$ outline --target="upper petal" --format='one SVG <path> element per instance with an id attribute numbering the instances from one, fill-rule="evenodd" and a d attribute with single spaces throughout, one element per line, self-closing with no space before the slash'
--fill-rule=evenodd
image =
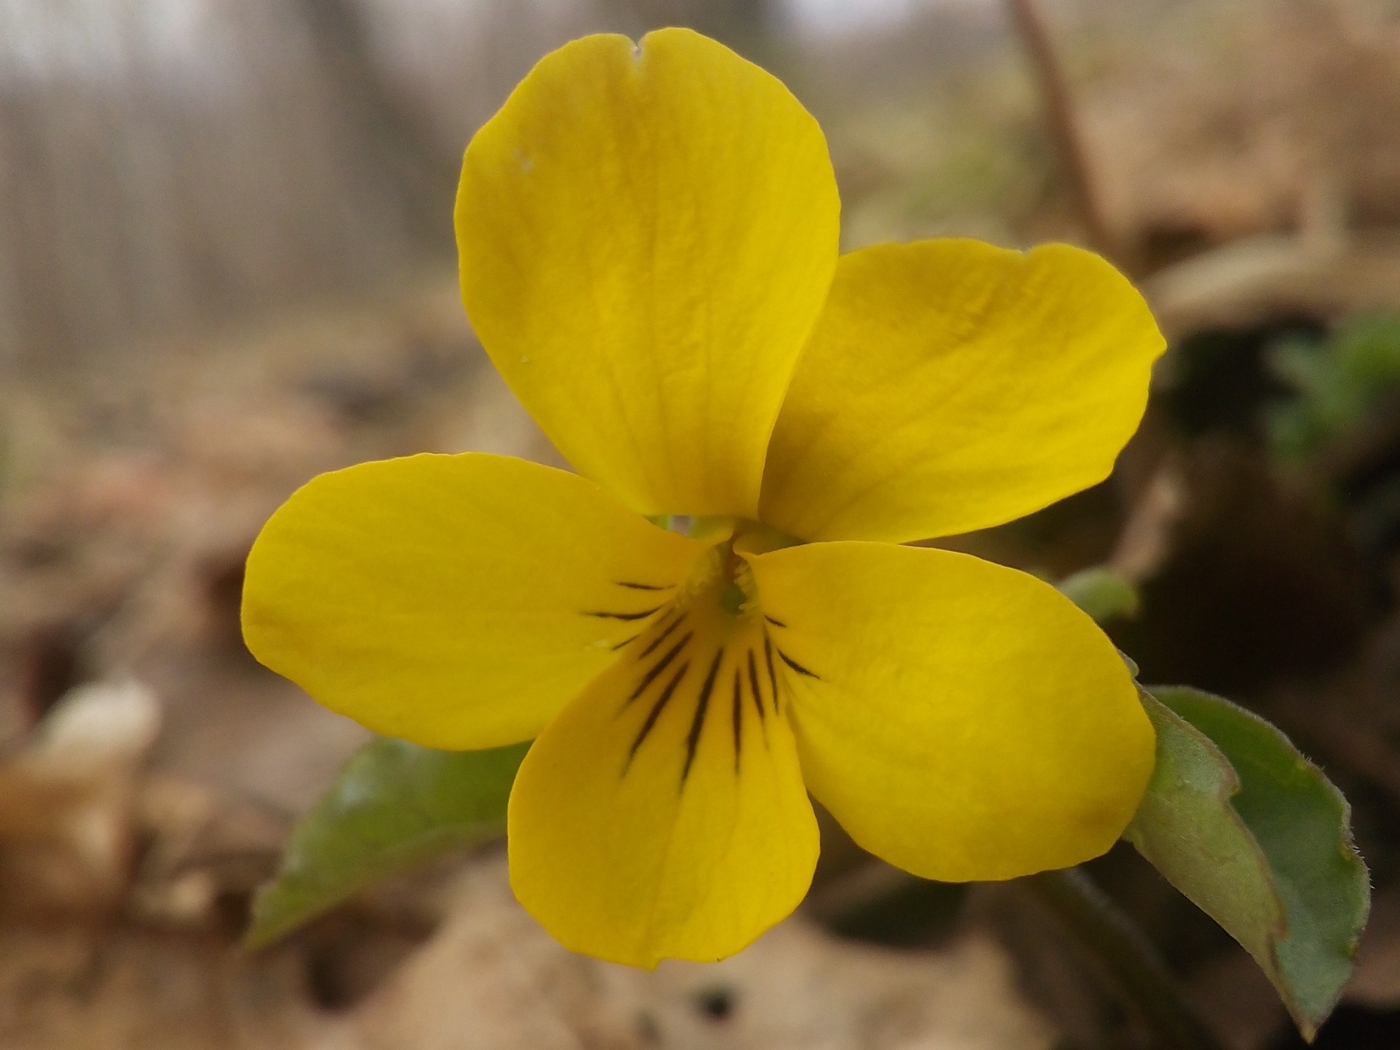
<path id="1" fill-rule="evenodd" d="M 712 595 L 708 611 L 703 600 L 677 609 L 585 690 L 534 742 L 520 769 L 510 798 L 508 836 L 512 885 L 522 905 L 564 946 L 615 962 L 651 967 L 665 957 L 710 961 L 735 953 L 798 906 L 810 883 L 819 847 L 816 822 L 803 784 L 792 734 L 765 661 L 761 623 L 723 613 Z"/>
<path id="2" fill-rule="evenodd" d="M 1026 574 L 948 551 L 843 540 L 788 548 L 750 558 L 763 612 L 777 622 L 772 637 L 786 675 L 803 774 L 808 787 L 861 846 L 915 875 L 947 881 L 1002 879 L 1074 864 L 1103 853 L 1115 842 L 1135 811 L 1154 764 L 1154 736 L 1122 658 L 1093 622 L 1050 586 Z"/>
<path id="3" fill-rule="evenodd" d="M 363 464 L 319 476 L 297 491 L 266 523 L 247 560 L 242 623 L 247 646 L 262 663 L 296 682 L 322 704 L 376 731 L 440 748 L 485 748 L 531 738 L 593 677 L 618 658 L 617 649 L 659 615 L 706 546 L 651 525 L 622 506 L 595 484 L 566 472 L 507 457 L 468 454 L 419 456 Z"/>
<path id="4" fill-rule="evenodd" d="M 687 30 L 670 29 L 648 34 L 637 46 L 622 36 L 592 36 L 573 42 L 541 60 L 466 150 L 456 212 L 462 290 L 470 322 L 508 383 L 570 463 L 642 513 L 728 514 L 754 517 L 765 449 L 794 362 L 821 308 L 836 262 L 840 205 L 825 141 L 817 124 L 780 82 L 722 46 Z"/>
<path id="5" fill-rule="evenodd" d="M 899 542 L 969 531 L 1012 520 L 1104 479 L 1144 412 L 1151 364 L 1166 346 L 1140 294 L 1102 258 L 1067 245 L 1047 245 L 1023 254 L 972 241 L 939 240 L 875 246 L 842 256 L 825 310 L 794 374 L 770 447 L 759 516 L 773 527 L 806 539 L 875 539 Z"/>

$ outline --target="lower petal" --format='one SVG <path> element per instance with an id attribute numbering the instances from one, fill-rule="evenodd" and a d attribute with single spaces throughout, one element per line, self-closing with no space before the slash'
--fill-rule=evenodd
<path id="1" fill-rule="evenodd" d="M 789 693 L 804 777 L 812 792 L 863 848 L 916 875 L 947 881 L 1004 879 L 1079 863 L 1110 849 L 1136 810 L 1154 763 L 1154 736 L 1122 659 L 1098 627 L 1053 588 L 1029 575 L 949 551 L 845 540 L 794 547 L 749 557 L 764 613 L 777 623 L 772 636 Z"/>
<path id="2" fill-rule="evenodd" d="M 798 906 L 810 883 L 818 852 L 818 835 L 785 711 L 780 715 L 764 654 L 761 624 L 693 608 L 677 611 L 642 637 L 561 713 L 535 742 L 520 769 L 510 800 L 508 836 L 512 886 L 523 906 L 565 947 L 616 962 L 650 968 L 665 957 L 709 962 L 737 952 Z"/>

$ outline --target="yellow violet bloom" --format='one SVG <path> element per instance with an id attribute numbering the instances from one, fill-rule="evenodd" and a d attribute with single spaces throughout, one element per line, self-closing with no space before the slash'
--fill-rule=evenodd
<path id="1" fill-rule="evenodd" d="M 521 903 L 566 947 L 642 967 L 669 956 L 708 961 L 737 951 L 793 910 L 808 888 L 819 849 L 810 791 L 865 849 L 914 874 L 940 880 L 997 880 L 1077 863 L 1109 849 L 1134 813 L 1153 765 L 1154 738 L 1124 664 L 1100 629 L 1050 586 L 1026 574 L 957 553 L 901 544 L 1007 522 L 1105 478 L 1144 410 L 1150 365 L 1164 345 L 1143 300 L 1097 256 L 1059 244 L 1019 253 L 959 239 L 883 245 L 838 256 L 839 196 L 820 128 L 780 82 L 711 40 L 674 28 L 644 37 L 588 36 L 544 57 L 467 147 L 456 211 L 462 293 L 471 322 L 501 374 L 579 474 L 487 454 L 426 455 L 358 465 L 311 480 L 269 520 L 248 558 L 243 630 L 252 653 L 326 705 L 377 731 L 441 749 L 480 749 L 533 739 L 509 799 L 508 838 L 512 884 Z M 652 523 L 659 515 L 691 515 L 689 535 Z"/>

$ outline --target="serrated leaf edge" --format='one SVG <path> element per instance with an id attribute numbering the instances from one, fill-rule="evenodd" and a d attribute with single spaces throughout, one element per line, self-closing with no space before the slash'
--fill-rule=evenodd
<path id="1" fill-rule="evenodd" d="M 1273 974 L 1268 974 L 1286 1009 L 1306 1041 L 1312 1042 L 1321 1023 L 1325 1021 L 1342 997 L 1345 987 L 1339 987 L 1319 1019 L 1315 1020 L 1305 1015 L 1288 990 L 1288 982 L 1282 978 L 1283 968 L 1277 952 L 1278 945 L 1288 934 L 1287 909 L 1275 885 L 1272 866 L 1253 833 L 1230 801 L 1242 787 L 1238 774 L 1224 752 L 1204 733 L 1157 698 L 1153 692 L 1138 684 L 1139 692 L 1148 696 L 1205 742 L 1225 763 L 1233 775 L 1234 787 L 1225 800 L 1232 816 L 1245 832 L 1269 875 L 1270 888 L 1277 902 L 1282 919 L 1280 929 L 1270 937 L 1269 955 L 1273 968 L 1281 977 L 1275 982 Z M 1352 807 L 1344 795 L 1316 763 L 1303 754 L 1283 731 L 1265 718 L 1230 699 L 1193 686 L 1173 686 L 1155 685 L 1153 689 L 1187 689 L 1204 695 L 1227 706 L 1263 728 L 1295 755 L 1295 759 L 1317 773 L 1328 793 L 1340 807 L 1341 831 L 1339 845 L 1344 853 L 1365 867 L 1351 828 Z M 1368 878 L 1366 885 L 1366 900 L 1359 922 L 1350 935 L 1346 951 L 1350 958 L 1355 959 L 1369 914 L 1371 889 Z"/>
<path id="2" fill-rule="evenodd" d="M 312 837 L 316 817 L 338 817 L 355 809 L 355 801 L 346 797 L 342 787 L 363 767 L 373 766 L 374 750 L 390 738 L 374 738 L 349 756 L 330 787 L 296 825 L 289 836 L 276 874 L 256 889 L 250 910 L 251 923 L 241 942 L 241 948 L 251 952 L 261 950 L 386 878 L 406 870 L 432 853 L 484 844 L 505 835 L 505 819 L 482 822 L 478 831 L 464 835 L 445 828 L 399 840 L 379 850 L 382 863 L 376 863 L 372 874 L 348 883 L 341 892 L 327 897 L 317 905 L 276 921 L 267 921 L 264 917 L 270 902 L 284 892 L 289 881 L 294 881 L 299 858 Z"/>
<path id="3" fill-rule="evenodd" d="M 487 842 L 504 835 L 504 821 L 482 829 L 480 836 L 464 837 L 446 833 L 427 834 L 404 840 L 394 847 L 382 851 L 383 863 L 376 865 L 373 875 L 350 885 L 342 892 L 327 898 L 317 906 L 276 921 L 266 921 L 262 918 L 270 901 L 283 892 L 290 874 L 284 863 L 275 876 L 256 890 L 251 909 L 252 924 L 242 940 L 243 949 L 250 951 L 261 950 L 302 926 L 349 900 L 378 882 L 410 867 L 421 859 L 425 853 L 434 851 L 435 841 L 443 852 Z M 292 856 L 292 841 L 290 839 L 285 857 Z"/>
<path id="4" fill-rule="evenodd" d="M 1254 835 L 1230 801 L 1243 787 L 1237 772 L 1222 750 L 1204 733 L 1157 698 L 1139 683 L 1134 682 L 1145 707 L 1149 703 L 1160 709 L 1162 714 L 1200 744 L 1217 759 L 1229 774 L 1224 791 L 1218 796 L 1228 813 L 1233 824 L 1241 831 L 1252 848 L 1256 860 L 1265 871 L 1269 870 L 1267 858 Z M 1278 919 L 1271 937 L 1271 945 L 1287 933 L 1286 908 L 1271 878 L 1269 886 Z M 1136 817 L 1123 834 L 1154 867 L 1158 866 L 1135 834 Z M 1206 905 L 1178 886 L 1179 891 L 1209 915 Z M 1271 950 L 1271 960 L 1277 965 Z"/>

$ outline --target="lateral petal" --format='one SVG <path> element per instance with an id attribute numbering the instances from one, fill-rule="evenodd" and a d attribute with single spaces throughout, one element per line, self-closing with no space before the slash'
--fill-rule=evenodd
<path id="1" fill-rule="evenodd" d="M 964 239 L 877 245 L 842 256 L 823 316 L 798 364 L 770 446 L 759 517 L 777 529 L 805 539 L 865 539 L 901 542 L 970 531 L 1018 518 L 1104 479 L 1144 412 L 1152 362 L 1166 346 L 1146 305 L 1132 285 L 1099 256 L 1065 245 L 1046 245 L 1023 254 Z"/>
<path id="2" fill-rule="evenodd" d="M 1154 763 L 1154 736 L 1123 661 L 1098 627 L 1053 588 L 1031 576 L 962 554 L 855 540 L 792 547 L 749 558 L 764 613 L 782 625 L 773 629 L 807 786 L 861 846 L 899 867 L 924 877 L 948 881 L 1004 879 L 1077 863 L 1107 851 L 1135 813 Z"/>
<path id="3" fill-rule="evenodd" d="M 840 205 L 825 141 L 815 121 L 778 80 L 716 43 L 687 30 L 667 29 L 648 34 L 636 45 L 623 36 L 601 35 L 576 40 L 541 60 L 466 150 L 455 216 L 463 298 L 474 329 L 507 382 L 571 464 L 641 513 L 755 516 L 766 444 L 797 356 L 822 307 L 836 262 Z"/>
<path id="4" fill-rule="evenodd" d="M 296 682 L 322 704 L 378 732 L 449 750 L 486 748 L 531 738 L 590 680 L 618 658 L 618 650 L 662 614 L 706 547 L 637 517 L 592 482 L 567 472 L 512 458 L 482 454 L 424 455 L 362 464 L 319 476 L 297 491 L 266 523 L 248 558 L 243 599 L 243 631 L 248 647 L 263 664 Z"/>

